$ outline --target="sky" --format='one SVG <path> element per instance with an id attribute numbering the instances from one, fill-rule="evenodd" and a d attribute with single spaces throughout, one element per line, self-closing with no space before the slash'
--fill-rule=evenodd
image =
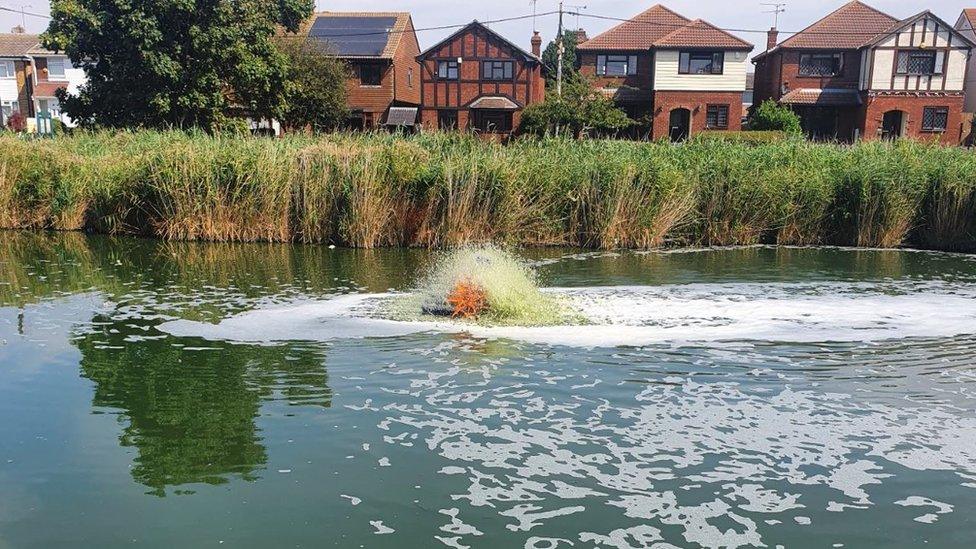
<path id="1" fill-rule="evenodd" d="M 761 3 L 786 2 L 786 11 L 779 16 L 780 39 L 807 26 L 843 4 L 847 0 L 661 0 L 662 4 L 691 19 L 701 18 L 721 28 L 754 31 L 733 33 L 757 46 L 753 53 L 759 53 L 766 43 L 765 31 L 773 24 L 773 13 L 764 13 L 772 8 Z M 499 19 L 532 15 L 533 9 L 531 0 L 493 0 L 470 2 L 462 0 L 318 0 L 316 9 L 338 11 L 410 11 L 417 29 L 465 24 L 476 19 L 484 22 Z M 964 7 L 976 7 L 976 0 L 865 0 L 868 4 L 895 17 L 904 18 L 927 9 L 953 25 Z M 585 14 L 623 18 L 629 18 L 654 4 L 656 0 L 566 0 L 564 9 Z M 510 40 L 527 49 L 533 29 L 539 29 L 546 43 L 556 34 L 557 16 L 538 16 L 534 26 L 531 18 L 489 25 Z M 564 23 L 569 28 L 582 27 L 591 37 L 613 26 L 615 22 L 582 16 L 566 16 Z M 0 7 L 26 11 L 38 14 L 49 14 L 49 3 L 44 0 L 0 0 Z M 434 44 L 452 32 L 448 30 L 417 31 L 422 49 Z M 20 15 L 0 10 L 0 31 L 7 32 L 23 20 Z M 46 28 L 47 19 L 26 16 L 26 26 L 29 32 L 41 32 Z M 537 0 L 537 14 L 558 10 L 558 0 Z"/>

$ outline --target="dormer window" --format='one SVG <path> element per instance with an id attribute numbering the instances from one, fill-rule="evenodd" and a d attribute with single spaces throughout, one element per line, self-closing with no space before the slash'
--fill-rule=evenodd
<path id="1" fill-rule="evenodd" d="M 724 73 L 724 51 L 682 51 L 679 55 L 679 74 L 710 74 L 719 75 Z"/>
<path id="2" fill-rule="evenodd" d="M 59 57 L 47 58 L 48 77 L 52 79 L 66 79 L 66 67 L 65 58 Z"/>
<path id="3" fill-rule="evenodd" d="M 597 55 L 597 74 L 601 76 L 628 76 L 637 74 L 637 66 L 638 64 L 636 55 Z"/>
<path id="4" fill-rule="evenodd" d="M 844 57 L 842 53 L 819 53 L 817 54 L 801 54 L 799 64 L 799 75 L 813 77 L 826 77 L 843 75 Z"/>
<path id="5" fill-rule="evenodd" d="M 936 51 L 920 50 L 902 50 L 897 52 L 897 68 L 896 73 L 903 75 L 926 75 L 941 74 L 942 70 L 941 63 L 938 58 L 939 56 Z"/>

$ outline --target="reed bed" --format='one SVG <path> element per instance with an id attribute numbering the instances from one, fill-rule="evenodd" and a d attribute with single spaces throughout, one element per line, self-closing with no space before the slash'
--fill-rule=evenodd
<path id="1" fill-rule="evenodd" d="M 367 248 L 387 246 L 446 247 L 485 241 L 525 245 L 566 245 L 599 248 L 638 248 L 769 243 L 896 247 L 909 245 L 946 250 L 976 250 L 976 156 L 966 150 L 908 141 L 847 146 L 808 143 L 801 140 L 753 144 L 706 138 L 680 145 L 593 140 L 525 139 L 502 145 L 459 134 L 427 134 L 410 137 L 385 134 L 343 134 L 275 140 L 220 137 L 172 132 L 86 133 L 38 141 L 0 135 L 0 227 L 69 230 L 154 236 L 169 240 L 308 242 Z"/>

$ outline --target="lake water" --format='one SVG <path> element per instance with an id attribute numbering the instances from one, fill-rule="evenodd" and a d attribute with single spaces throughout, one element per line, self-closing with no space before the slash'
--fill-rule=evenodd
<path id="1" fill-rule="evenodd" d="M 586 327 L 465 329 L 439 324 L 408 326 L 379 319 L 362 309 L 375 296 L 406 290 L 431 255 L 419 250 L 353 251 L 310 246 L 169 244 L 146 240 L 7 232 L 0 234 L 0 547 L 302 547 L 974 547 L 976 538 L 976 257 L 908 251 L 762 248 L 639 254 L 544 250 L 520 252 L 537 267 L 544 285 L 572 298 L 595 321 Z"/>

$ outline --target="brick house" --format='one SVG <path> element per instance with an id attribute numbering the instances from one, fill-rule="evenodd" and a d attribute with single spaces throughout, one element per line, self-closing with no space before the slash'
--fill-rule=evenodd
<path id="1" fill-rule="evenodd" d="M 8 118 L 14 113 L 20 113 L 27 117 L 33 116 L 33 66 L 29 53 L 32 49 L 38 45 L 38 36 L 19 33 L 10 34 L 0 34 L 0 114 L 0 122 L 5 124 Z"/>
<path id="2" fill-rule="evenodd" d="M 537 33 L 532 38 L 532 53 L 527 52 L 480 23 L 474 21 L 420 54 L 422 91 L 421 98 L 421 119 L 424 127 L 430 129 L 469 129 L 485 134 L 508 136 L 519 127 L 521 112 L 526 106 L 543 100 L 545 91 L 540 55 L 542 39 Z"/>
<path id="3" fill-rule="evenodd" d="M 800 116 L 804 130 L 811 138 L 846 140 L 909 137 L 934 139 L 945 144 L 959 144 L 962 133 L 963 85 L 972 42 L 928 10 L 900 21 L 857 0 L 843 6 L 802 31 L 777 44 L 777 30 L 770 30 L 766 52 L 755 57 L 756 70 L 755 101 L 773 99 L 794 109 Z"/>
<path id="4" fill-rule="evenodd" d="M 420 66 L 416 59 L 420 51 L 419 44 L 410 14 L 402 12 L 320 12 L 310 18 L 300 35 L 322 42 L 329 51 L 348 64 L 350 72 L 346 82 L 348 105 L 353 114 L 349 126 L 356 128 L 369 128 L 387 124 L 407 126 L 414 126 L 420 101 Z"/>
<path id="5" fill-rule="evenodd" d="M 25 33 L 0 34 L 0 110 L 5 121 L 13 112 L 19 112 L 29 119 L 35 117 L 38 112 L 47 112 L 67 125 L 73 125 L 72 121 L 62 113 L 56 95 L 57 89 L 65 89 L 70 93 L 75 93 L 85 80 L 84 70 L 73 67 L 70 61 L 65 55 L 46 50 L 40 44 L 39 36 Z"/>
<path id="6" fill-rule="evenodd" d="M 595 86 L 608 95 L 635 120 L 643 119 L 649 122 L 651 137 L 680 140 L 705 130 L 740 130 L 749 52 L 753 49 L 752 45 L 702 20 L 691 20 L 660 5 L 655 5 L 642 13 L 578 45 L 577 52 L 581 74 L 589 78 Z"/>

